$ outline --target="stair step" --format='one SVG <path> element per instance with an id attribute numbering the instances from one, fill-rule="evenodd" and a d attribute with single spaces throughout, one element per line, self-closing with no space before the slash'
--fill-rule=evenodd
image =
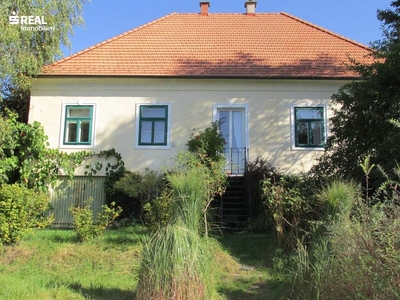
<path id="1" fill-rule="evenodd" d="M 223 203 L 236 202 L 240 202 L 244 203 L 246 202 L 244 197 L 240 196 L 236 197 L 231 196 L 233 197 L 229 197 L 223 198 Z"/>
<path id="2" fill-rule="evenodd" d="M 221 204 L 221 223 L 222 227 L 226 227 L 232 229 L 242 229 L 246 226 L 248 219 L 248 210 L 246 196 L 246 187 L 245 180 L 244 176 L 232 176 L 228 178 L 228 185 L 225 192 L 219 200 Z"/>

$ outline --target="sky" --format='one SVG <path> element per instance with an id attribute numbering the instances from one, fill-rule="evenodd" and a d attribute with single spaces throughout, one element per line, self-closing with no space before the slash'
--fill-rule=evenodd
<path id="1" fill-rule="evenodd" d="M 179 13 L 200 13 L 199 0 L 92 0 L 84 5 L 83 15 L 85 22 L 85 28 L 75 28 L 75 32 L 71 39 L 72 49 L 63 48 L 64 56 L 70 55 L 132 29 L 174 12 Z M 383 9 L 390 8 L 391 0 L 257 0 L 256 12 L 285 12 L 365 45 L 382 37 L 381 25 L 376 16 L 377 9 Z M 209 13 L 245 13 L 244 5 L 245 0 L 210 0 Z"/>

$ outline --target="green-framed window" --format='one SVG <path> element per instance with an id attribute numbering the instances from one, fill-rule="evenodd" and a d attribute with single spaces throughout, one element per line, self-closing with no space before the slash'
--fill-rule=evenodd
<path id="1" fill-rule="evenodd" d="M 139 139 L 138 146 L 163 146 L 167 145 L 168 119 L 168 105 L 140 105 L 139 122 Z"/>
<path id="2" fill-rule="evenodd" d="M 324 147 L 325 143 L 325 118 L 324 107 L 294 107 L 295 129 L 295 147 Z"/>
<path id="3" fill-rule="evenodd" d="M 85 105 L 65 105 L 65 117 L 64 134 L 63 145 L 90 145 L 92 142 L 93 111 L 93 106 Z"/>

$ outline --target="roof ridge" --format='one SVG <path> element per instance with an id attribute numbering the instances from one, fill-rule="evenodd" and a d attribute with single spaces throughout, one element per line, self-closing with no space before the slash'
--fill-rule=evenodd
<path id="1" fill-rule="evenodd" d="M 297 17 L 285 12 L 281 12 L 280 14 L 287 17 L 302 23 L 309 26 L 313 27 L 317 29 L 333 36 L 339 38 L 343 40 L 351 43 L 355 45 L 365 49 L 371 51 L 371 48 L 366 45 L 363 44 L 355 41 L 346 37 L 324 28 L 322 27 Z"/>
<path id="2" fill-rule="evenodd" d="M 207 16 L 214 15 L 241 15 L 245 16 L 248 15 L 244 12 L 212 12 L 207 14 L 209 15 Z M 254 16 L 261 15 L 268 15 L 281 14 L 278 12 L 258 12 L 254 14 L 256 15 Z M 201 16 L 200 13 L 189 12 L 187 13 L 175 13 L 178 15 L 197 15 Z"/>
<path id="3" fill-rule="evenodd" d="M 89 47 L 77 52 L 62 59 L 56 61 L 49 65 L 43 67 L 45 68 L 49 68 L 49 67 L 57 65 L 64 62 L 81 55 L 101 46 L 105 44 L 107 44 L 131 33 L 142 29 L 160 21 L 161 21 L 174 15 L 176 15 L 179 13 L 171 13 L 169 14 L 164 16 L 147 23 L 138 27 L 136 27 L 116 36 L 113 37 Z"/>

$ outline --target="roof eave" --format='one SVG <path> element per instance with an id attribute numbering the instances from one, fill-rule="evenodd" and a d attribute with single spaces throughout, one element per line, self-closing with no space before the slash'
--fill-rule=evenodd
<path id="1" fill-rule="evenodd" d="M 168 79 L 174 78 L 177 79 L 265 79 L 288 80 L 357 80 L 361 78 L 358 76 L 243 76 L 233 76 L 225 75 L 221 76 L 215 75 L 104 75 L 92 74 L 88 75 L 78 74 L 41 74 L 36 77 L 39 78 L 102 78 L 155 78 L 159 79 L 163 78 Z"/>

